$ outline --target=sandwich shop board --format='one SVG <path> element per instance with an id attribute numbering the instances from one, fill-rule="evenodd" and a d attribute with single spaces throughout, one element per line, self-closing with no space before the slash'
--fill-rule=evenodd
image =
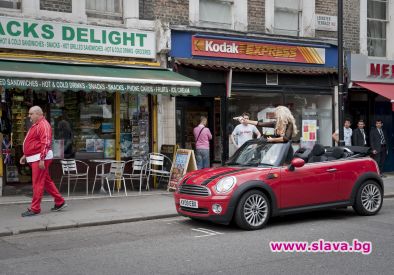
<path id="1" fill-rule="evenodd" d="M 178 149 L 176 152 L 175 160 L 174 161 L 171 170 L 171 175 L 168 186 L 167 190 L 175 190 L 179 180 L 188 172 L 192 171 L 197 170 L 195 155 L 193 150 L 183 149 Z"/>

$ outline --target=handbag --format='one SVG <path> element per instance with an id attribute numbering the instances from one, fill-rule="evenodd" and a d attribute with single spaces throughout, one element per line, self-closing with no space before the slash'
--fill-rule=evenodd
<path id="1" fill-rule="evenodd" d="M 192 148 L 195 152 L 196 148 L 196 144 L 199 138 L 201 133 L 204 129 L 205 127 L 206 129 L 205 125 L 200 131 L 195 142 L 192 147 Z"/>

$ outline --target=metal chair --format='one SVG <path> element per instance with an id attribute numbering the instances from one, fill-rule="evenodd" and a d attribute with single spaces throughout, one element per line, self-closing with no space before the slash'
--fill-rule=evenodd
<path id="1" fill-rule="evenodd" d="M 172 166 L 172 160 L 166 156 L 162 154 L 158 153 L 151 153 L 148 155 L 147 172 L 147 181 L 146 190 L 149 190 L 149 185 L 150 177 L 152 176 L 156 176 L 160 177 L 159 183 L 162 177 L 170 179 L 171 175 L 171 168 L 168 171 L 165 165 L 165 161 L 170 163 L 169 167 L 173 167 Z M 141 193 L 141 188 L 142 182 L 140 182 L 140 191 Z"/>
<path id="2" fill-rule="evenodd" d="M 132 160 L 126 161 L 123 175 L 126 181 L 127 180 L 131 180 L 131 186 L 133 191 L 134 189 L 133 180 L 138 180 L 141 182 L 144 178 L 146 179 L 147 178 L 146 171 L 146 164 L 145 160 L 141 159 L 134 159 Z M 131 171 L 131 173 L 127 173 L 127 171 Z"/>
<path id="3" fill-rule="evenodd" d="M 70 182 L 71 180 L 75 180 L 73 191 L 74 193 L 78 180 L 82 179 L 86 180 L 86 193 L 88 196 L 88 179 L 89 165 L 86 163 L 82 161 L 73 159 L 63 159 L 62 161 L 61 159 L 62 171 L 62 175 L 61 180 L 59 186 L 59 191 L 60 189 L 64 178 L 67 178 L 68 186 L 68 198 L 70 195 Z M 81 169 L 78 169 L 78 166 L 82 167 L 83 172 L 81 172 Z"/>
<path id="4" fill-rule="evenodd" d="M 110 197 L 114 192 L 116 183 L 122 181 L 123 183 L 125 194 L 127 197 L 127 191 L 125 181 L 125 179 L 123 175 L 125 163 L 124 161 L 111 161 L 107 162 L 101 163 L 96 166 L 96 172 L 93 185 L 92 193 L 93 195 L 95 184 L 97 180 L 98 179 L 105 180 L 107 185 L 108 190 Z M 111 181 L 115 182 L 114 183 L 113 187 L 113 191 L 111 194 L 111 192 L 109 182 Z M 119 191 L 120 183 L 117 187 L 118 192 L 119 194 Z"/>

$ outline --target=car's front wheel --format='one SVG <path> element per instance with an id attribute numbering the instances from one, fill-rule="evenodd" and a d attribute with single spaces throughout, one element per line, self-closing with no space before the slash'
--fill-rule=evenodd
<path id="1" fill-rule="evenodd" d="M 374 215 L 379 212 L 382 206 L 383 202 L 383 195 L 381 186 L 377 182 L 373 181 L 365 181 L 360 187 L 356 195 L 355 204 L 354 202 L 353 208 L 357 214 L 366 216 L 370 215 Z"/>
<path id="2" fill-rule="evenodd" d="M 237 206 L 235 216 L 235 221 L 238 226 L 243 229 L 248 230 L 255 230 L 263 228 L 266 224 L 269 218 L 270 212 L 270 205 L 269 201 L 264 193 L 258 190 L 250 190 L 243 195 L 240 200 Z"/>

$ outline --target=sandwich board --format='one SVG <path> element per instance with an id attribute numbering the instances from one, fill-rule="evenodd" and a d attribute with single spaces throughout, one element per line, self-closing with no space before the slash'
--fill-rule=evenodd
<path id="1" fill-rule="evenodd" d="M 167 190 L 170 191 L 170 190 L 174 191 L 175 190 L 179 180 L 188 172 L 192 171 L 197 170 L 195 155 L 193 150 L 185 149 L 177 149 L 174 161 L 171 170 L 171 174 Z"/>

